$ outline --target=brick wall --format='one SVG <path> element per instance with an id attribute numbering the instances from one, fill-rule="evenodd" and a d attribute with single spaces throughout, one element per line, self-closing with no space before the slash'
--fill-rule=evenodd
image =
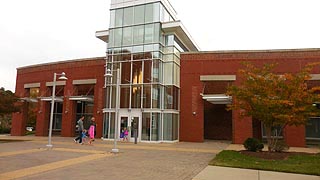
<path id="1" fill-rule="evenodd" d="M 50 89 L 46 86 L 46 82 L 53 82 L 53 73 L 58 73 L 65 72 L 68 78 L 62 92 L 60 92 L 64 97 L 62 116 L 62 123 L 61 136 L 74 136 L 75 128 L 75 105 L 74 101 L 70 101 L 67 97 L 75 95 L 75 91 L 73 83 L 73 80 L 96 79 L 97 81 L 94 87 L 94 108 L 93 115 L 96 119 L 97 125 L 97 137 L 101 137 L 102 133 L 102 118 L 103 120 L 102 110 L 104 102 L 104 96 L 103 85 L 104 87 L 105 60 L 104 57 L 94 58 L 73 60 L 42 64 L 32 66 L 17 68 L 17 77 L 15 94 L 20 97 L 25 97 L 29 95 L 24 87 L 25 84 L 40 83 L 40 96 L 51 96 Z M 50 108 L 50 102 L 46 101 L 38 101 L 38 111 L 36 123 L 36 135 L 41 136 L 47 136 L 48 132 Z M 14 114 L 12 122 L 12 135 L 25 135 L 25 128 L 27 119 L 25 109 L 19 113 Z"/>
<path id="2" fill-rule="evenodd" d="M 204 93 L 204 83 L 200 81 L 200 75 L 237 75 L 237 71 L 242 67 L 241 62 L 247 61 L 259 65 L 266 63 L 270 63 L 275 62 L 279 64 L 275 70 L 276 73 L 295 72 L 299 71 L 307 63 L 320 61 L 320 49 L 303 49 L 299 50 L 275 50 L 253 51 L 227 51 L 183 53 L 181 56 L 181 108 L 180 131 L 180 140 L 193 141 L 204 141 L 204 103 L 199 93 Z M 237 112 L 232 112 L 232 138 L 234 143 L 242 143 L 247 137 L 257 136 L 259 130 L 257 129 L 253 132 L 253 126 L 257 128 L 257 124 L 252 122 L 252 118 L 240 119 Z M 304 126 L 299 127 L 301 128 L 290 127 L 286 129 L 286 140 L 289 145 L 298 146 L 305 146 L 305 141 L 301 141 L 305 138 Z M 238 76 L 234 84 L 238 85 L 242 82 Z M 223 82 L 215 86 L 219 89 L 223 89 Z M 320 68 L 316 67 L 312 73 L 316 73 L 319 74 Z M 211 92 L 215 92 L 215 87 L 214 85 L 210 86 Z M 194 116 L 191 115 L 194 110 L 198 113 Z M 300 141 L 294 141 L 297 136 Z"/>

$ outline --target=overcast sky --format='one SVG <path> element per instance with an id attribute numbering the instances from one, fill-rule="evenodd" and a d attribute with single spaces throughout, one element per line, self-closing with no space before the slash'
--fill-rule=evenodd
<path id="1" fill-rule="evenodd" d="M 109 14 L 110 0 L 0 0 L 0 86 L 15 92 L 16 68 L 35 64 L 81 58 L 105 56 L 105 44 L 95 37 L 95 31 L 107 29 L 109 24 Z M 196 1 L 179 0 L 170 0 L 176 10 L 180 19 L 202 51 L 227 50 L 283 49 L 302 48 L 320 48 L 320 2 L 316 0 L 203 0 Z"/>

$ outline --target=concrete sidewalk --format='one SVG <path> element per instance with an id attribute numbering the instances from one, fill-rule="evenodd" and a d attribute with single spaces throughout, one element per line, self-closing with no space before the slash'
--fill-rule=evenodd
<path id="1" fill-rule="evenodd" d="M 272 180 L 283 180 L 287 179 L 294 180 L 320 180 L 320 176 L 303 175 L 299 174 L 285 173 L 269 171 L 254 170 L 248 169 L 231 168 L 225 167 L 211 166 L 207 166 L 204 170 L 200 172 L 197 176 L 192 179 L 195 180 L 211 180 L 215 179 L 222 180 Z"/>
<path id="2" fill-rule="evenodd" d="M 233 179 L 240 180 L 283 180 L 287 179 L 294 180 L 320 180 L 320 176 L 304 175 L 301 174 L 285 173 L 271 171 L 267 171 L 247 169 L 234 168 L 214 166 L 207 166 L 204 170 L 200 172 L 197 176 L 192 179 L 195 180 L 210 180 L 214 179 L 225 180 L 235 180 Z M 316 153 L 320 153 L 320 148 L 307 148 L 295 147 L 291 147 L 288 152 L 297 152 Z M 243 145 L 235 144 L 230 144 L 225 150 L 233 150 L 237 151 L 241 150 L 245 150 Z M 268 149 L 265 147 L 265 151 Z"/>

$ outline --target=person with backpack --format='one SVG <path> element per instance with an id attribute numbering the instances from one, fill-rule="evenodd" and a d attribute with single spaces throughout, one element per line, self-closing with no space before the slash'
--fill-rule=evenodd
<path id="1" fill-rule="evenodd" d="M 79 144 L 83 144 L 82 141 L 82 133 L 84 129 L 83 122 L 83 121 L 85 117 L 83 114 L 77 122 L 78 128 L 78 135 L 74 140 L 74 141 L 76 144 L 79 140 Z"/>

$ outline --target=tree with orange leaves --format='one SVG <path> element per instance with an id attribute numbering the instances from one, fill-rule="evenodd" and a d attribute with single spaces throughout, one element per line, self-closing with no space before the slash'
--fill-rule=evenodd
<path id="1" fill-rule="evenodd" d="M 319 115 L 319 109 L 312 105 L 316 102 L 319 102 L 320 97 L 317 91 L 320 91 L 320 87 L 308 88 L 307 81 L 311 79 L 311 75 L 310 74 L 315 65 L 319 65 L 319 63 L 308 64 L 296 73 L 292 73 L 278 74 L 274 73 L 275 63 L 269 64 L 265 64 L 260 68 L 250 63 L 245 62 L 243 64 L 245 68 L 239 70 L 240 77 L 242 78 L 242 84 L 238 86 L 233 85 L 228 88 L 227 94 L 233 97 L 234 101 L 228 108 L 231 110 L 240 110 L 240 116 L 242 117 L 247 116 L 252 117 L 262 122 L 266 132 L 268 148 L 269 152 L 274 151 L 278 141 L 278 136 L 282 133 L 274 133 L 274 127 L 280 127 L 281 132 L 285 126 L 300 125 L 306 124 L 309 118 Z"/>

